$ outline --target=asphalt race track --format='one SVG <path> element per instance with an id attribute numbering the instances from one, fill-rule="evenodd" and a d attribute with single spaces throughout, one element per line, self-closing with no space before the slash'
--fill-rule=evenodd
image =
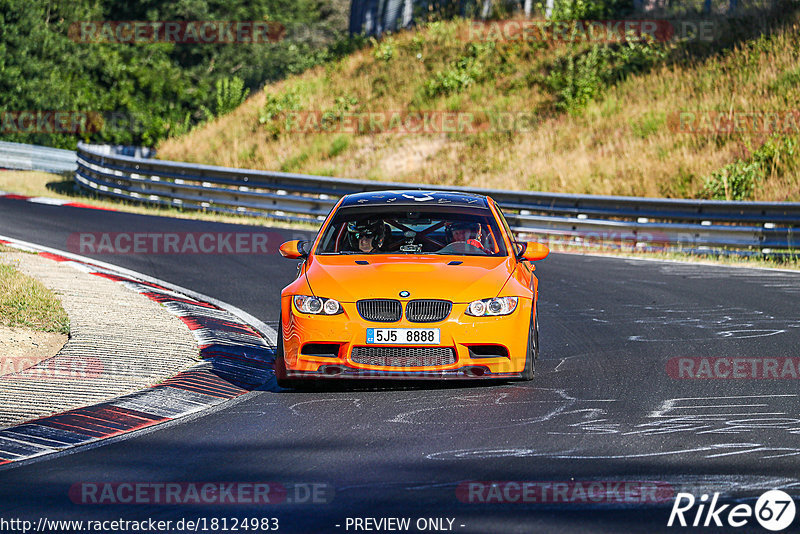
<path id="1" fill-rule="evenodd" d="M 521 481 L 575 484 L 656 483 L 671 495 L 685 491 L 697 497 L 719 493 L 720 502 L 752 504 L 766 489 L 782 489 L 797 499 L 800 494 L 800 392 L 797 379 L 686 379 L 677 376 L 671 358 L 747 358 L 800 357 L 800 274 L 697 265 L 554 254 L 538 264 L 541 355 L 533 382 L 363 389 L 332 388 L 317 391 L 282 392 L 269 385 L 205 414 L 110 443 L 0 471 L 0 507 L 4 518 L 161 520 L 277 517 L 284 532 L 358 532 L 346 518 L 412 518 L 443 518 L 425 525 L 465 532 L 596 532 L 720 530 L 666 526 L 674 499 L 639 502 L 627 499 L 590 503 L 573 494 L 540 502 L 469 502 L 462 483 L 470 481 Z M 192 289 L 234 305 L 272 325 L 277 321 L 279 290 L 295 277 L 296 263 L 276 255 L 87 255 Z M 0 198 L 0 233 L 64 251 L 73 232 L 252 232 L 250 227 L 43 205 Z M 309 503 L 293 489 L 288 502 L 272 505 L 98 505 L 73 503 L 68 489 L 80 482 L 211 482 L 278 482 L 289 488 L 308 488 L 296 484 L 322 484 L 318 501 Z M 275 250 L 281 238 L 297 237 L 299 232 L 276 229 L 268 244 Z M 726 530 L 767 532 L 752 519 L 746 527 Z M 489 495 L 476 491 L 473 501 Z"/>

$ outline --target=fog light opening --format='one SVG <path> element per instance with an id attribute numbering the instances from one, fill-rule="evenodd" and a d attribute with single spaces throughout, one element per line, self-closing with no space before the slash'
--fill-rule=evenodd
<path id="1" fill-rule="evenodd" d="M 481 377 L 487 374 L 487 369 L 483 367 L 477 366 L 472 366 L 464 369 L 465 375 L 469 377 Z"/>
<path id="2" fill-rule="evenodd" d="M 325 366 L 322 370 L 323 374 L 327 376 L 333 376 L 341 374 L 343 371 L 342 367 L 336 366 Z"/>

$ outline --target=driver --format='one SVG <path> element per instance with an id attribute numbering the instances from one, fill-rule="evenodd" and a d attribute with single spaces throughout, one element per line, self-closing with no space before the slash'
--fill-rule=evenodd
<path id="1" fill-rule="evenodd" d="M 353 250 L 358 250 L 364 253 L 369 253 L 376 252 L 383 244 L 385 237 L 385 227 L 383 221 L 379 220 L 367 220 L 365 221 L 356 221 L 348 223 L 347 228 L 349 241 Z"/>
<path id="2" fill-rule="evenodd" d="M 462 242 L 479 248 L 485 250 L 481 242 L 481 227 L 480 223 L 468 222 L 454 222 L 450 227 L 451 239 L 451 243 L 455 243 Z"/>

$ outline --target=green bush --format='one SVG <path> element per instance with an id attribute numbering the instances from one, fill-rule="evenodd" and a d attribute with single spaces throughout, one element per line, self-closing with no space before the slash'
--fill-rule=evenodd
<path id="1" fill-rule="evenodd" d="M 339 96 L 334 100 L 334 106 L 323 113 L 323 118 L 334 119 L 341 119 L 345 113 L 353 111 L 357 109 L 359 105 L 359 101 L 357 97 Z"/>
<path id="2" fill-rule="evenodd" d="M 544 86 L 556 96 L 556 108 L 576 115 L 608 86 L 623 80 L 632 74 L 644 72 L 667 57 L 667 51 L 663 46 L 648 42 L 627 41 L 619 44 L 593 44 L 588 51 L 571 53 L 552 65 L 544 81 Z"/>
<path id="3" fill-rule="evenodd" d="M 259 123 L 264 125 L 270 137 L 274 139 L 278 138 L 281 132 L 291 128 L 291 124 L 288 124 L 289 119 L 281 116 L 286 113 L 300 110 L 301 108 L 299 96 L 295 88 L 289 88 L 285 92 L 276 96 L 266 93 L 266 102 L 259 115 Z M 278 119 L 284 118 L 283 123 Z"/>
<path id="4" fill-rule="evenodd" d="M 349 146 L 350 141 L 348 136 L 340 135 L 334 139 L 332 143 L 328 152 L 328 156 L 332 158 L 337 156 L 346 150 Z"/>
<path id="5" fill-rule="evenodd" d="M 631 3 L 623 0 L 559 0 L 554 3 L 554 8 L 551 17 L 552 20 L 562 21 L 571 20 L 599 20 L 622 14 L 631 9 Z M 540 2 L 537 6 L 539 11 L 544 12 L 544 4 Z"/>
<path id="6" fill-rule="evenodd" d="M 236 76 L 217 80 L 216 85 L 216 115 L 219 116 L 229 113 L 241 105 L 245 100 L 249 94 L 250 90 L 244 87 L 244 80 Z"/>
<path id="7" fill-rule="evenodd" d="M 376 60 L 382 61 L 387 63 L 395 56 L 396 50 L 394 39 L 391 37 L 387 37 L 379 42 L 372 37 L 371 41 L 374 47 L 373 56 Z"/>
<path id="8" fill-rule="evenodd" d="M 752 199 L 756 183 L 762 178 L 762 168 L 758 163 L 738 160 L 735 162 L 727 165 L 718 171 L 714 171 L 710 177 L 705 180 L 704 195 L 708 198 L 722 200 L 747 200 Z"/>
<path id="9" fill-rule="evenodd" d="M 345 114 L 354 111 L 358 108 L 359 102 L 358 98 L 354 97 L 340 96 L 335 99 L 334 104 L 331 108 L 327 109 L 322 113 L 321 120 L 321 129 L 327 129 L 336 128 L 343 118 Z"/>
<path id="10" fill-rule="evenodd" d="M 666 122 L 666 117 L 665 112 L 657 111 L 646 112 L 638 121 L 630 121 L 632 131 L 637 136 L 643 139 L 645 139 L 662 128 Z"/>
<path id="11" fill-rule="evenodd" d="M 781 177 L 785 175 L 796 173 L 800 164 L 797 158 L 797 140 L 791 137 L 771 138 L 746 160 L 739 159 L 714 172 L 704 180 L 704 188 L 701 194 L 704 198 L 723 200 L 752 200 L 759 184 L 769 177 Z"/>
<path id="12" fill-rule="evenodd" d="M 280 169 L 283 172 L 291 172 L 295 171 L 303 165 L 309 158 L 309 154 L 305 152 L 301 152 L 300 154 L 293 156 L 282 162 Z"/>
<path id="13" fill-rule="evenodd" d="M 216 116 L 222 116 L 234 110 L 243 103 L 249 93 L 249 89 L 245 89 L 243 80 L 235 76 L 232 78 L 225 78 L 217 80 L 215 84 L 216 93 L 215 104 L 215 109 L 213 112 L 205 106 L 201 106 L 201 110 L 205 116 L 205 121 L 210 121 Z"/>
<path id="14" fill-rule="evenodd" d="M 465 53 L 451 64 L 447 69 L 438 72 L 424 84 L 424 94 L 429 99 L 461 92 L 472 85 L 488 78 L 497 71 L 499 58 L 496 53 L 496 47 L 494 41 L 484 43 L 469 43 Z"/>
<path id="15" fill-rule="evenodd" d="M 600 70 L 606 66 L 609 48 L 594 45 L 588 53 L 577 57 L 570 55 L 554 68 L 550 72 L 545 80 L 545 84 L 549 90 L 557 96 L 556 106 L 559 110 L 574 112 L 582 108 L 598 94 L 605 83 L 604 73 Z"/>
<path id="16" fill-rule="evenodd" d="M 770 91 L 771 91 L 788 96 L 796 91 L 800 90 L 800 67 L 794 69 L 782 72 L 769 86 Z"/>

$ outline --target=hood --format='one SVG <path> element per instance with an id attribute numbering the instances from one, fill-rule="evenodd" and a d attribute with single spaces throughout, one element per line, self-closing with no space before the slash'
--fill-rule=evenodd
<path id="1" fill-rule="evenodd" d="M 496 297 L 513 271 L 513 257 L 381 255 L 324 255 L 314 257 L 306 272 L 308 282 L 315 295 L 347 302 L 371 298 L 389 298 L 398 299 L 400 291 L 408 291 L 411 299 L 444 299 L 459 303 L 465 303 L 478 299 Z M 357 264 L 356 261 L 368 261 L 369 265 Z M 459 265 L 447 265 L 454 261 L 461 261 Z"/>

